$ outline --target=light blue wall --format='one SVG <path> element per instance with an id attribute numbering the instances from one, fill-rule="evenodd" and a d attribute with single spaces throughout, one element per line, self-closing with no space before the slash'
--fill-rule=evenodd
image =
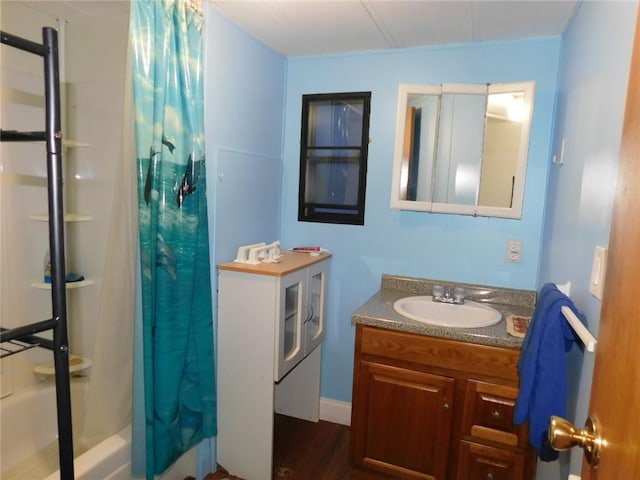
<path id="1" fill-rule="evenodd" d="M 563 166 L 551 166 L 547 196 L 547 211 L 544 229 L 544 249 L 541 256 L 540 285 L 547 282 L 571 282 L 571 296 L 577 306 L 587 317 L 590 329 L 597 336 L 600 317 L 601 302 L 591 295 L 588 290 L 594 247 L 598 245 L 608 246 L 624 110 L 638 2 L 582 2 L 564 40 L 558 89 L 557 119 L 554 135 L 554 151 L 559 154 L 561 141 L 565 138 L 565 160 Z M 569 375 L 571 379 L 569 417 L 577 425 L 584 425 L 587 415 L 595 355 L 574 349 L 570 355 Z M 579 474 L 581 469 L 582 454 L 580 449 L 572 449 L 569 469 L 569 454 L 562 454 L 559 464 L 538 464 L 538 478 L 551 479 L 566 479 L 569 472 Z"/>
<path id="2" fill-rule="evenodd" d="M 216 277 L 215 264 L 233 260 L 239 246 L 260 241 L 270 242 L 277 239 L 279 234 L 283 116 L 284 93 L 286 84 L 286 59 L 253 38 L 222 16 L 212 6 L 208 5 L 206 45 L 206 136 L 209 213 L 210 234 L 213 248 L 212 277 Z"/>
<path id="3" fill-rule="evenodd" d="M 217 264 L 231 260 L 235 257 L 238 246 L 277 239 L 279 234 L 283 113 L 286 59 L 251 37 L 218 13 L 212 5 L 205 3 L 206 30 L 205 35 L 205 136 L 209 230 L 211 253 L 211 272 L 214 312 L 217 312 Z M 197 479 L 217 469 L 215 441 L 202 443 L 198 451 Z M 217 327 L 213 333 L 217 339 Z"/>
<path id="4" fill-rule="evenodd" d="M 462 45 L 331 56 L 322 56 L 288 59 L 284 140 L 284 154 L 281 238 L 285 247 L 307 244 L 321 245 L 333 253 L 329 298 L 328 333 L 323 352 L 322 396 L 344 401 L 351 401 L 354 330 L 351 324 L 352 312 L 378 290 L 382 273 L 386 273 L 530 289 L 537 288 L 540 250 L 558 65 L 561 42 L 559 38 L 521 42 Z M 391 210 L 389 206 L 397 92 L 399 83 L 476 83 L 521 81 L 536 80 L 535 103 L 522 220 L 517 220 L 436 214 Z M 297 222 L 301 97 L 305 93 L 372 91 L 371 117 L 366 199 L 365 226 L 352 226 Z M 506 263 L 505 252 L 507 239 L 521 239 L 523 243 L 522 263 Z"/>

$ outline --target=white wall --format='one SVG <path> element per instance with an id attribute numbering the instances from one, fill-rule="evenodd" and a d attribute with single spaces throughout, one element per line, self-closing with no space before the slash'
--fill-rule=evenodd
<path id="1" fill-rule="evenodd" d="M 90 400 L 86 411 L 78 411 L 74 423 L 74 442 L 78 445 L 86 439 L 82 427 L 93 426 L 90 439 L 96 443 L 128 423 L 127 412 L 131 404 L 130 385 L 119 376 L 100 374 L 106 365 L 124 376 L 127 369 L 117 367 L 131 362 L 131 333 L 116 325 L 130 325 L 126 315 L 117 315 L 104 306 L 127 304 L 120 294 L 127 289 L 123 271 L 118 271 L 116 283 L 123 288 L 102 304 L 103 282 L 116 179 L 116 164 L 121 151 L 128 30 L 128 14 L 121 7 L 112 16 L 65 20 L 69 11 L 47 11 L 48 3 L 30 7 L 23 2 L 2 2 L 2 30 L 41 43 L 43 26 L 52 26 L 58 31 L 63 149 L 62 154 L 65 212 L 85 215 L 90 221 L 65 222 L 66 271 L 80 274 L 93 283 L 83 288 L 67 289 L 69 343 L 71 353 L 94 360 L 88 399 L 105 399 L 111 409 L 102 408 Z M 47 222 L 28 219 L 31 214 L 47 212 L 46 177 L 46 151 L 43 144 L 3 144 L 2 219 L 3 247 L 2 254 L 2 324 L 8 328 L 51 317 L 51 291 L 30 287 L 31 282 L 42 282 L 44 253 L 48 244 Z M 2 127 L 44 131 L 44 108 L 19 105 L 26 97 L 18 92 L 28 91 L 40 96 L 44 95 L 42 58 L 2 46 L 3 94 Z M 2 360 L 4 390 L 5 372 L 9 373 L 14 389 L 43 379 L 32 371 L 37 363 L 52 364 L 52 352 L 38 348 Z M 107 319 L 100 326 L 113 326 L 114 339 L 98 333 L 100 318 Z M 100 342 L 106 347 L 105 361 L 96 360 L 95 344 Z M 109 379 L 115 384 L 101 389 L 111 394 L 106 397 L 96 391 L 96 386 Z M 12 179 L 17 172 L 32 175 L 33 179 L 18 178 L 5 184 L 6 174 Z M 6 86 L 18 93 L 5 102 Z M 68 147 L 70 141 L 84 143 L 82 147 Z M 90 415 L 93 407 L 101 415 Z M 116 242 L 116 248 L 128 248 Z"/>
<path id="2" fill-rule="evenodd" d="M 113 203 L 117 161 L 121 153 L 129 18 L 127 14 L 112 18 L 93 18 L 80 22 L 67 24 L 65 31 L 66 69 L 66 120 L 68 136 L 88 144 L 88 147 L 66 150 L 66 211 L 89 213 L 93 221 L 67 225 L 67 236 L 69 244 L 67 260 L 68 271 L 80 273 L 96 281 L 95 286 L 70 293 L 69 312 L 71 322 L 70 343 L 79 354 L 91 357 L 96 337 L 97 322 L 100 317 L 102 286 Z"/>
<path id="3" fill-rule="evenodd" d="M 578 308 L 586 315 L 591 331 L 597 336 L 600 314 L 601 302 L 589 294 L 588 287 L 594 249 L 596 245 L 608 246 L 611 217 L 616 181 L 618 159 L 633 37 L 638 2 L 610 2 L 594 1 L 581 4 L 564 40 L 559 81 L 557 117 L 554 134 L 554 153 L 559 155 L 561 142 L 565 139 L 564 165 L 550 167 L 549 182 L 542 257 L 541 261 L 540 286 L 547 282 L 571 282 L 571 296 Z M 593 369 L 594 355 L 573 350 L 569 358 L 570 395 L 569 418 L 577 425 L 584 425 L 587 414 Z M 538 465 L 538 479 L 565 479 L 570 469 L 571 473 L 580 474 L 582 454 L 578 448 L 562 455 L 559 462 Z"/>
<path id="4" fill-rule="evenodd" d="M 100 18 L 75 24 L 60 23 L 53 17 L 15 2 L 2 2 L 2 30 L 38 42 L 42 41 L 41 27 L 51 26 L 59 30 L 60 72 L 64 118 L 63 131 L 65 140 L 77 140 L 91 145 L 83 148 L 65 148 L 62 153 L 65 182 L 65 211 L 88 214 L 94 219 L 90 222 L 66 223 L 67 270 L 82 274 L 97 283 L 85 289 L 68 291 L 70 343 L 73 354 L 90 355 L 95 339 L 95 331 L 100 294 L 100 281 L 103 269 L 115 178 L 115 161 L 119 153 L 124 99 L 124 78 L 128 29 L 128 16 L 104 19 Z M 48 245 L 47 223 L 29 220 L 29 215 L 47 212 L 46 188 L 3 181 L 3 234 L 2 305 L 2 326 L 16 326 L 50 317 L 50 293 L 28 287 L 31 282 L 42 281 L 43 258 Z M 43 95 L 42 58 L 2 46 L 3 87 Z M 16 173 L 32 175 L 46 181 L 46 154 L 43 145 L 2 144 L 3 175 L 5 179 Z M 44 130 L 44 108 L 28 107 L 3 98 L 3 129 Z M 26 382 L 36 380 L 31 371 L 34 363 L 50 361 L 50 352 L 38 349 L 10 360 Z"/>

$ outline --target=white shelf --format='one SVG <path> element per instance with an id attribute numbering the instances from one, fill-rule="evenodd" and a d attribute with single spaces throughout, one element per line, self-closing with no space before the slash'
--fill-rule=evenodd
<path id="1" fill-rule="evenodd" d="M 8 173 L 4 172 L 0 172 L 0 184 L 5 184 L 25 186 L 40 187 L 47 187 L 47 180 L 46 178 L 34 175 L 16 174 Z"/>
<path id="2" fill-rule="evenodd" d="M 82 142 L 71 140 L 63 140 L 62 143 L 63 147 L 68 148 L 85 148 L 93 146 L 90 143 Z"/>
<path id="3" fill-rule="evenodd" d="M 84 358 L 77 355 L 71 354 L 69 357 L 69 372 L 72 373 L 80 371 L 85 370 L 92 366 L 92 360 Z M 45 364 L 39 364 L 34 367 L 34 372 L 40 375 L 51 376 L 55 375 L 55 367 L 54 363 L 47 363 Z"/>
<path id="4" fill-rule="evenodd" d="M 73 289 L 86 287 L 94 284 L 95 282 L 92 280 L 81 280 L 83 281 L 71 282 L 66 282 L 66 289 Z M 51 290 L 51 284 L 42 282 L 32 282 L 31 287 L 38 289 L 47 290 Z"/>
<path id="5" fill-rule="evenodd" d="M 64 222 L 77 222 L 90 221 L 94 218 L 86 214 L 73 213 L 67 213 L 64 217 Z M 49 219 L 48 214 L 44 213 L 45 214 L 32 214 L 29 218 L 37 221 L 41 221 L 48 222 Z"/>
<path id="6" fill-rule="evenodd" d="M 82 142 L 74 140 L 68 140 L 62 139 L 62 146 L 64 149 L 77 148 L 87 148 L 92 147 L 92 144 L 86 142 Z M 36 139 L 28 139 L 19 143 L 28 144 L 40 144 L 44 145 L 46 143 L 44 140 Z"/>

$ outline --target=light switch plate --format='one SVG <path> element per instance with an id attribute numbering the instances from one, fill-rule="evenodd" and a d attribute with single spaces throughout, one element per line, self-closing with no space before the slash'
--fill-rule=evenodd
<path id="1" fill-rule="evenodd" d="M 596 246 L 595 248 L 593 260 L 591 276 L 589 286 L 589 290 L 592 295 L 601 300 L 603 296 L 605 277 L 607 262 L 607 255 L 608 251 L 606 247 L 600 246 Z"/>

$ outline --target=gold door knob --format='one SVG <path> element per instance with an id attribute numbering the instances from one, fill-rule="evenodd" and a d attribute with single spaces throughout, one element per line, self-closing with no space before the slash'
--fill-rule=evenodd
<path id="1" fill-rule="evenodd" d="M 575 446 L 583 448 L 587 462 L 592 467 L 597 467 L 601 450 L 605 443 L 600 434 L 600 430 L 594 418 L 588 417 L 584 429 L 579 429 L 565 419 L 552 415 L 549 422 L 548 437 L 550 444 L 556 451 L 567 450 Z"/>

